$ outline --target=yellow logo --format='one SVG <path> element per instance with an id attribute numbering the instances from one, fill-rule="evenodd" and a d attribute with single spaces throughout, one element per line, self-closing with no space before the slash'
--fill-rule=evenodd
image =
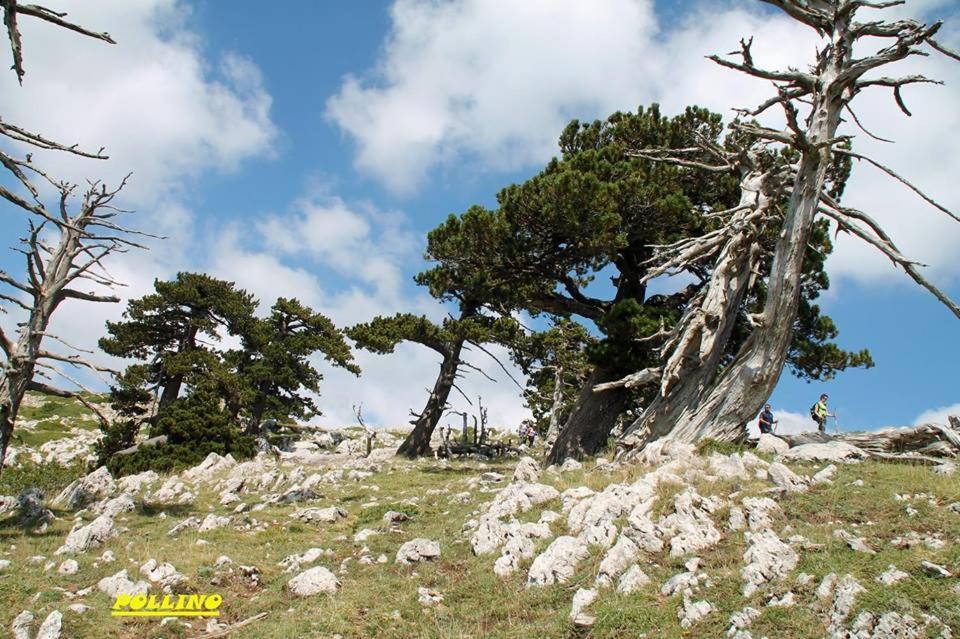
<path id="1" fill-rule="evenodd" d="M 215 617 L 219 616 L 219 608 L 222 602 L 222 595 L 216 594 L 164 595 L 158 599 L 157 595 L 139 595 L 119 594 L 116 599 L 110 615 L 117 617 Z"/>

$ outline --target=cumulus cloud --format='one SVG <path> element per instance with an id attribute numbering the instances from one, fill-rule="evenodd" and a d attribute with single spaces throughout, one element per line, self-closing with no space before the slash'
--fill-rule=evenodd
<path id="1" fill-rule="evenodd" d="M 21 18 L 26 75 L 20 88 L 13 73 L 0 73 L 0 92 L 4 97 L 4 119 L 57 140 L 95 151 L 103 146 L 111 159 L 102 163 L 53 152 L 34 152 L 38 163 L 58 178 L 79 182 L 97 177 L 115 185 L 128 172 L 134 175 L 122 198 L 137 207 L 176 197 L 188 182 L 208 170 L 233 171 L 247 158 L 270 154 L 277 131 L 270 118 L 271 96 L 264 90 L 259 69 L 253 62 L 229 51 L 213 62 L 205 57 L 202 39 L 186 25 L 191 8 L 179 0 L 152 0 L 120 3 L 98 0 L 69 4 L 69 18 L 92 29 L 108 31 L 117 42 L 114 46 L 33 19 Z"/>
<path id="2" fill-rule="evenodd" d="M 508 3 L 483 0 L 396 0 L 391 9 L 391 30 L 377 66 L 364 76 L 346 76 L 338 93 L 327 102 L 327 116 L 355 141 L 355 166 L 400 193 L 415 191 L 435 167 L 465 160 L 486 172 L 538 166 L 556 152 L 556 137 L 570 118 L 593 119 L 658 100 L 669 113 L 697 103 L 730 116 L 732 107 L 754 106 L 770 95 L 770 84 L 718 67 L 703 56 L 730 51 L 741 37 L 754 35 L 753 55 L 757 63 L 772 68 L 806 65 L 819 40 L 810 29 L 754 4 L 700 3 L 669 24 L 657 22 L 651 0 L 624 0 Z M 895 146 L 875 141 L 848 123 L 843 132 L 856 135 L 855 146 L 916 180 L 953 210 L 960 209 L 960 195 L 950 182 L 960 169 L 950 133 L 960 125 L 960 67 L 935 55 L 904 62 L 888 73 L 924 73 L 946 81 L 946 86 L 919 86 L 906 93 L 915 117 L 900 114 L 888 91 L 865 92 L 857 98 L 857 113 L 865 125 L 898 142 Z M 904 252 L 930 265 L 928 272 L 938 283 L 949 284 L 960 270 L 960 227 L 871 166 L 856 166 L 846 194 L 847 204 L 869 212 L 881 221 Z M 833 274 L 875 284 L 911 283 L 873 249 L 842 233 L 828 267 Z M 898 10 L 904 14 L 956 11 L 943 0 L 928 0 Z M 957 30 L 940 38 L 950 46 L 960 43 Z M 782 119 L 771 111 L 770 125 Z"/>
<path id="3" fill-rule="evenodd" d="M 919 425 L 932 423 L 943 424 L 948 424 L 948 416 L 953 416 L 960 417 L 960 403 L 956 403 L 951 405 L 926 410 L 917 416 L 913 421 L 913 425 Z"/>

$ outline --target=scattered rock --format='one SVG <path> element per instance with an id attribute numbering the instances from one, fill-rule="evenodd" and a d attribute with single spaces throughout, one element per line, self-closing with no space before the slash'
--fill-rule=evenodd
<path id="1" fill-rule="evenodd" d="M 778 454 L 789 450 L 790 446 L 787 442 L 774 435 L 768 434 L 761 434 L 757 446 L 757 452 Z"/>
<path id="2" fill-rule="evenodd" d="M 953 576 L 951 572 L 946 569 L 946 567 L 929 561 L 923 560 L 921 563 L 921 567 L 926 574 L 933 577 L 944 578 L 949 578 Z"/>
<path id="3" fill-rule="evenodd" d="M 682 606 L 678 611 L 678 617 L 683 628 L 687 628 L 709 615 L 714 609 L 712 605 L 708 602 L 703 600 L 692 602 L 692 598 L 685 595 Z"/>
<path id="4" fill-rule="evenodd" d="M 528 572 L 527 586 L 542 586 L 557 583 L 565 583 L 572 578 L 579 563 L 588 557 L 589 551 L 587 545 L 583 540 L 569 536 L 560 536 L 555 539 L 542 554 L 536 557 Z"/>
<path id="5" fill-rule="evenodd" d="M 572 458 L 568 458 L 561 464 L 559 468 L 560 472 L 566 472 L 570 471 L 579 470 L 583 468 L 582 464 L 576 460 Z"/>
<path id="6" fill-rule="evenodd" d="M 202 523 L 198 517 L 189 517 L 173 527 L 168 532 L 168 536 L 175 536 L 184 530 L 191 529 L 198 529 Z"/>
<path id="7" fill-rule="evenodd" d="M 620 535 L 615 545 L 609 549 L 601 562 L 596 580 L 596 588 L 603 588 L 612 586 L 614 580 L 629 567 L 630 567 L 641 552 L 635 543 L 627 535 Z"/>
<path id="8" fill-rule="evenodd" d="M 538 481 L 540 474 L 540 467 L 537 461 L 531 457 L 527 456 L 520 459 L 514 471 L 512 478 L 513 481 L 532 483 Z"/>
<path id="9" fill-rule="evenodd" d="M 837 470 L 837 466 L 833 464 L 828 465 L 813 475 L 810 482 L 815 485 L 822 484 L 828 484 L 832 483 L 832 479 Z"/>
<path id="10" fill-rule="evenodd" d="M 335 594 L 341 584 L 334 574 L 328 569 L 322 566 L 316 566 L 305 571 L 294 577 L 287 582 L 287 588 L 293 593 L 299 596 L 303 597 L 315 595 L 322 592 L 324 593 Z"/>
<path id="11" fill-rule="evenodd" d="M 106 498 L 113 492 L 115 485 L 113 477 L 104 465 L 89 474 L 73 482 L 64 489 L 52 502 L 54 506 L 74 510 L 81 508 L 89 504 Z"/>
<path id="12" fill-rule="evenodd" d="M 854 463 L 868 456 L 866 452 L 857 447 L 842 441 L 831 441 L 824 443 L 812 443 L 799 445 L 781 453 L 781 458 L 793 461 L 825 461 L 847 463 Z"/>
<path id="13" fill-rule="evenodd" d="M 876 551 L 869 547 L 862 537 L 851 537 L 846 538 L 846 542 L 849 547 L 856 552 L 872 555 L 876 554 Z"/>
<path id="14" fill-rule="evenodd" d="M 833 602 L 829 614 L 828 630 L 832 636 L 842 632 L 843 625 L 855 604 L 857 596 L 866 591 L 852 575 L 847 574 L 840 578 L 836 585 Z"/>
<path id="15" fill-rule="evenodd" d="M 128 595 L 147 594 L 149 590 L 149 584 L 144 581 L 140 581 L 134 582 L 130 580 L 126 569 L 125 569 L 109 577 L 105 577 L 98 582 L 97 587 L 100 591 L 111 597 L 115 597 L 121 594 Z"/>
<path id="16" fill-rule="evenodd" d="M 584 610 L 594 602 L 598 595 L 597 590 L 580 588 L 574 595 L 571 608 L 570 617 L 574 624 L 581 627 L 588 627 L 593 625 L 595 621 L 594 617 L 586 614 Z"/>
<path id="17" fill-rule="evenodd" d="M 118 534 L 112 515 L 104 514 L 99 516 L 86 526 L 75 525 L 67 537 L 63 545 L 56 551 L 56 555 L 82 553 L 93 547 L 98 546 Z"/>
<path id="18" fill-rule="evenodd" d="M 747 564 L 740 572 L 745 581 L 743 595 L 748 598 L 763 584 L 770 581 L 783 578 L 796 567 L 798 560 L 797 554 L 790 546 L 786 544 L 771 530 L 767 529 L 760 532 L 752 532 L 746 533 L 746 539 L 750 545 L 746 551 L 743 557 Z"/>
<path id="19" fill-rule="evenodd" d="M 78 570 L 79 566 L 77 561 L 72 559 L 68 559 L 61 563 L 57 570 L 58 574 L 63 574 L 70 575 L 75 574 Z"/>
<path id="20" fill-rule="evenodd" d="M 805 492 L 808 488 L 806 479 L 797 475 L 787 467 L 779 462 L 775 462 L 770 465 L 768 469 L 768 474 L 770 479 L 774 484 L 788 492 Z"/>
<path id="21" fill-rule="evenodd" d="M 620 578 L 617 588 L 617 592 L 624 594 L 628 594 L 651 583 L 651 580 L 637 564 L 633 564 Z"/>
<path id="22" fill-rule="evenodd" d="M 437 591 L 431 590 L 425 587 L 418 587 L 418 602 L 423 606 L 430 606 L 442 603 L 443 599 L 443 595 Z"/>
<path id="23" fill-rule="evenodd" d="M 308 523 L 333 523 L 347 516 L 347 512 L 341 508 L 332 506 L 327 508 L 308 508 L 299 510 L 290 515 L 292 517 Z"/>
<path id="24" fill-rule="evenodd" d="M 32 635 L 32 628 L 35 618 L 31 611 L 24 610 L 16 616 L 12 624 L 11 628 L 13 635 L 13 639 L 31 639 Z"/>
<path id="25" fill-rule="evenodd" d="M 892 585 L 909 577 L 908 573 L 898 570 L 895 565 L 890 564 L 887 569 L 876 578 L 877 582 L 887 586 Z"/>
<path id="26" fill-rule="evenodd" d="M 62 613 L 55 610 L 49 613 L 49 614 L 40 627 L 35 639 L 59 639 L 61 635 L 62 623 Z"/>
<path id="27" fill-rule="evenodd" d="M 409 564 L 427 560 L 432 560 L 439 557 L 441 553 L 439 542 L 421 538 L 417 538 L 403 544 L 398 551 L 396 556 L 395 563 L 405 564 Z"/>
<path id="28" fill-rule="evenodd" d="M 390 510 L 383 515 L 382 520 L 387 524 L 395 524 L 410 520 L 409 516 L 402 512 Z"/>

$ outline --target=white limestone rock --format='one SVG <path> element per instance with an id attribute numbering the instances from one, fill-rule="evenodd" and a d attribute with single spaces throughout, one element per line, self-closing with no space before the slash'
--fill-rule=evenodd
<path id="1" fill-rule="evenodd" d="M 16 616 L 11 626 L 11 630 L 13 634 L 13 639 L 32 639 L 32 628 L 35 618 L 31 611 L 25 610 Z"/>
<path id="2" fill-rule="evenodd" d="M 340 586 L 340 582 L 334 574 L 328 569 L 322 566 L 316 566 L 305 571 L 294 577 L 287 582 L 287 588 L 294 594 L 303 597 L 312 596 L 320 593 L 335 594 Z"/>
<path id="3" fill-rule="evenodd" d="M 440 557 L 441 551 L 439 542 L 423 538 L 417 538 L 403 544 L 399 549 L 395 559 L 395 563 L 404 564 L 408 564 L 432 560 Z"/>
<path id="4" fill-rule="evenodd" d="M 134 582 L 130 580 L 126 568 L 113 575 L 99 580 L 97 587 L 100 591 L 114 598 L 118 595 L 136 595 L 141 594 L 146 595 L 149 590 L 149 584 L 145 581 L 140 581 Z"/>
<path id="5" fill-rule="evenodd" d="M 620 535 L 615 545 L 608 550 L 600 564 L 595 584 L 595 588 L 602 588 L 611 587 L 615 579 L 631 566 L 641 552 L 636 544 L 626 535 Z"/>
<path id="6" fill-rule="evenodd" d="M 772 530 L 767 529 L 759 532 L 749 532 L 745 534 L 746 540 L 750 544 L 743 557 L 747 565 L 740 572 L 745 581 L 743 595 L 749 598 L 762 584 L 775 580 L 783 579 L 791 571 L 795 568 L 798 562 L 798 556 L 792 548 L 781 540 Z"/>
<path id="7" fill-rule="evenodd" d="M 100 545 L 118 534 L 113 518 L 108 514 L 102 514 L 85 526 L 75 525 L 67 537 L 63 545 L 54 554 L 73 554 L 85 552 L 89 549 Z"/>
<path id="8" fill-rule="evenodd" d="M 538 481 L 540 474 L 540 468 L 538 462 L 531 457 L 526 456 L 520 459 L 520 460 L 515 468 L 512 480 L 516 482 L 534 483 Z"/>
<path id="9" fill-rule="evenodd" d="M 585 609 L 595 601 L 598 595 L 597 590 L 580 588 L 575 594 L 572 601 L 571 610 L 569 617 L 574 624 L 581 627 L 593 626 L 595 618 L 585 613 Z"/>
<path id="10" fill-rule="evenodd" d="M 857 447 L 843 441 L 832 441 L 824 443 L 812 443 L 799 445 L 781 453 L 780 457 L 785 460 L 798 461 L 824 461 L 844 463 L 854 463 L 866 458 L 868 453 Z"/>
<path id="11" fill-rule="evenodd" d="M 773 462 L 767 470 L 770 479 L 774 484 L 788 492 L 805 492 L 808 488 L 808 483 L 806 477 L 800 477 L 783 464 L 778 462 Z"/>
<path id="12" fill-rule="evenodd" d="M 117 480 L 117 486 L 120 491 L 135 494 L 140 492 L 150 485 L 159 480 L 159 475 L 153 471 L 146 471 L 133 475 L 129 475 Z"/>
<path id="13" fill-rule="evenodd" d="M 785 452 L 790 449 L 790 445 L 784 440 L 772 434 L 761 434 L 757 446 L 757 452 L 779 454 Z"/>
<path id="14" fill-rule="evenodd" d="M 908 578 L 909 574 L 905 572 L 898 570 L 895 565 L 890 564 L 887 569 L 876 578 L 876 581 L 882 585 L 889 586 Z"/>
<path id="15" fill-rule="evenodd" d="M 291 517 L 298 519 L 307 523 L 334 523 L 347 516 L 347 512 L 341 508 L 332 506 L 325 508 L 308 508 L 299 510 L 291 514 Z"/>
<path id="16" fill-rule="evenodd" d="M 219 516 L 210 512 L 203 520 L 198 527 L 198 532 L 203 533 L 229 525 L 231 521 L 230 517 L 224 516 Z"/>
<path id="17" fill-rule="evenodd" d="M 565 583 L 573 577 L 578 564 L 589 556 L 589 549 L 583 540 L 569 536 L 560 536 L 555 539 L 542 554 L 536 557 L 528 572 L 527 586 L 542 586 L 557 583 Z"/>
<path id="18" fill-rule="evenodd" d="M 632 564 L 620 578 L 617 587 L 617 592 L 624 594 L 628 594 L 651 583 L 651 579 L 644 572 L 638 564 Z"/>
<path id="19" fill-rule="evenodd" d="M 442 594 L 437 591 L 431 590 L 425 587 L 418 587 L 418 601 L 421 606 L 433 606 L 442 603 L 444 598 Z"/>
<path id="20" fill-rule="evenodd" d="M 79 567 L 77 561 L 73 559 L 68 559 L 61 563 L 57 570 L 58 574 L 72 575 L 77 573 Z"/>
<path id="21" fill-rule="evenodd" d="M 115 482 L 109 471 L 104 465 L 89 474 L 73 482 L 64 489 L 52 502 L 53 506 L 75 510 L 97 501 L 102 500 L 108 497 L 115 488 Z"/>

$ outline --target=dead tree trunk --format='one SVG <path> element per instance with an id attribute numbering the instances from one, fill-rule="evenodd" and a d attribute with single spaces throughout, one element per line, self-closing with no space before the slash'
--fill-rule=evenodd
<path id="1" fill-rule="evenodd" d="M 868 3 L 827 0 L 816 4 L 794 0 L 768 0 L 792 17 L 816 30 L 826 41 L 810 71 L 769 71 L 755 66 L 748 41 L 741 41 L 741 63 L 711 56 L 716 63 L 776 83 L 779 94 L 745 115 L 753 117 L 778 104 L 784 109 L 788 128 L 781 130 L 737 122 L 730 126 L 757 139 L 793 147 L 799 154 L 789 200 L 776 243 L 763 311 L 751 319 L 755 327 L 731 363 L 704 392 L 691 392 L 677 403 L 676 417 L 666 418 L 659 411 L 633 425 L 623 443 L 628 448 L 662 437 L 694 442 L 705 437 L 727 440 L 743 437 L 747 420 L 754 416 L 777 383 L 786 359 L 799 302 L 802 267 L 807 241 L 817 213 L 826 211 L 844 226 L 862 231 L 856 234 L 876 246 L 960 316 L 958 307 L 909 267 L 882 229 L 865 214 L 841 207 L 822 192 L 835 145 L 849 138 L 836 135 L 841 113 L 861 89 L 873 86 L 893 87 L 897 104 L 908 114 L 899 92 L 904 85 L 931 81 L 921 76 L 894 78 L 862 79 L 865 73 L 913 55 L 924 55 L 918 46 L 925 44 L 960 61 L 960 55 L 939 45 L 932 38 L 941 25 L 924 25 L 912 20 L 860 23 L 853 21 L 857 10 Z M 854 43 L 865 37 L 893 39 L 893 44 L 865 58 L 853 58 Z M 716 268 L 712 278 L 727 277 L 723 269 Z M 918 189 L 888 170 L 886 171 L 919 193 Z M 668 387 L 669 362 L 661 387 Z M 883 9 L 900 3 L 885 3 L 870 8 Z M 958 219 L 925 195 L 925 200 Z M 862 230 L 856 222 L 866 223 L 870 231 Z"/>
<path id="2" fill-rule="evenodd" d="M 397 450 L 397 454 L 411 458 L 428 455 L 431 451 L 430 446 L 431 437 L 447 405 L 447 399 L 455 382 L 461 354 L 465 339 L 459 339 L 452 344 L 450 350 L 444 354 L 439 375 L 423 410 L 414 422 L 414 428 Z"/>
<path id="3" fill-rule="evenodd" d="M 559 420 L 563 402 L 563 368 L 559 365 L 555 365 L 554 383 L 548 429 L 544 439 L 546 446 L 552 448 L 559 434 L 560 426 Z"/>
<path id="4" fill-rule="evenodd" d="M 619 375 L 608 369 L 598 366 L 591 373 L 580 392 L 569 417 L 560 432 L 550 451 L 548 458 L 549 463 L 561 463 L 568 458 L 580 459 L 587 455 L 596 454 L 605 446 L 618 418 L 629 407 L 630 393 L 626 388 L 615 388 L 602 393 L 594 392 L 594 386 L 617 379 Z"/>
<path id="5" fill-rule="evenodd" d="M 57 374 L 77 384 L 51 361 L 101 371 L 107 370 L 84 361 L 78 354 L 66 355 L 45 351 L 42 344 L 45 337 L 69 344 L 47 332 L 52 315 L 63 301 L 69 298 L 97 302 L 116 302 L 116 297 L 78 291 L 69 286 L 82 279 L 109 288 L 117 283 L 103 270 L 102 261 L 109 253 L 137 245 L 123 238 L 125 230 L 111 220 L 119 211 L 110 204 L 123 185 L 113 192 L 93 182 L 83 198 L 79 212 L 70 215 L 67 204 L 76 187 L 54 180 L 31 162 L 31 153 L 20 159 L 0 149 L 0 164 L 26 192 L 24 198 L 0 184 L 0 198 L 32 215 L 39 223 L 30 222 L 30 234 L 22 240 L 23 248 L 17 250 L 26 256 L 26 276 L 20 280 L 0 270 L 0 282 L 15 289 L 13 294 L 0 294 L 0 299 L 24 311 L 26 318 L 18 324 L 17 339 L 12 341 L 0 328 L 0 348 L 5 360 L 0 371 L 0 473 L 24 394 L 30 389 L 63 397 L 76 397 L 105 421 L 101 412 L 77 393 L 56 388 L 34 378 Z M 90 31 L 65 19 L 66 15 L 38 5 L 19 5 L 16 0 L 1 0 L 0 4 L 13 58 L 13 69 L 21 83 L 24 77 L 23 48 L 17 19 L 27 16 L 106 42 L 115 43 L 108 34 Z M 106 159 L 102 152 L 88 153 L 72 145 L 64 145 L 6 122 L 0 116 L 0 136 L 16 143 L 96 159 Z M 48 182 L 59 196 L 58 211 L 48 211 L 34 182 L 38 178 Z M 45 244 L 43 232 L 48 224 L 58 229 L 59 237 L 56 247 Z"/>

